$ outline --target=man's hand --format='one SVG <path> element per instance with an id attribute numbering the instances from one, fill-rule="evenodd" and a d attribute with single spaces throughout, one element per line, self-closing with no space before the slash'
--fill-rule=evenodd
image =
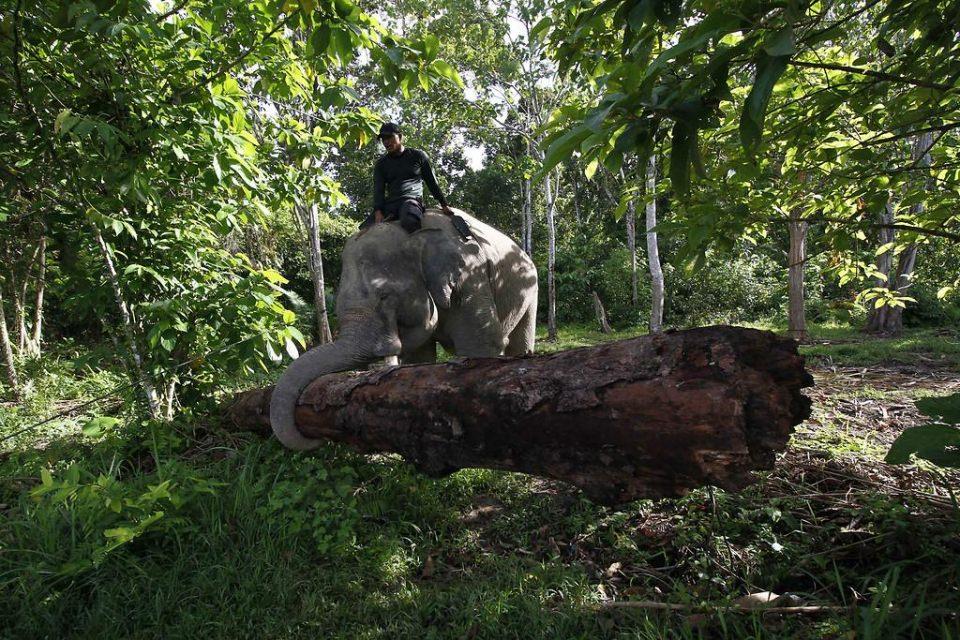
<path id="1" fill-rule="evenodd" d="M 383 213 L 381 210 L 376 210 L 374 213 L 375 223 L 380 223 L 382 222 L 384 218 Z"/>
<path id="2" fill-rule="evenodd" d="M 442 205 L 441 208 L 442 212 L 447 216 L 451 216 L 455 215 L 454 211 L 447 205 Z"/>

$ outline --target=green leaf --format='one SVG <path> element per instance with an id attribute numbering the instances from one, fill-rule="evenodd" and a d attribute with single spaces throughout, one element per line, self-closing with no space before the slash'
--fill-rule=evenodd
<path id="1" fill-rule="evenodd" d="M 697 129 L 686 122 L 678 121 L 674 126 L 672 131 L 670 161 L 670 177 L 671 183 L 679 195 L 684 195 L 689 191 L 691 163 L 694 157 L 694 148 L 697 143 Z"/>
<path id="2" fill-rule="evenodd" d="M 757 62 L 756 78 L 745 103 L 740 122 L 740 132 L 742 144 L 748 153 L 753 153 L 759 144 L 762 135 L 766 111 L 775 85 L 787 67 L 789 56 L 779 56 L 773 57 L 762 52 Z"/>
<path id="3" fill-rule="evenodd" d="M 943 467 L 960 467 L 960 429 L 952 426 L 935 424 L 930 424 L 917 427 L 907 428 L 894 442 L 884 460 L 890 464 L 902 464 L 909 463 L 911 455 L 915 455 L 919 458 L 924 459 Z"/>
<path id="4" fill-rule="evenodd" d="M 423 36 L 424 56 L 427 60 L 431 60 L 435 58 L 439 50 L 439 39 L 432 34 L 427 34 Z"/>
<path id="5" fill-rule="evenodd" d="M 581 126 L 568 131 L 553 141 L 549 146 L 545 155 L 542 167 L 537 176 L 541 176 L 550 170 L 563 160 L 569 157 L 575 148 L 591 134 L 590 129 Z"/>
<path id="6" fill-rule="evenodd" d="M 285 347 L 286 351 L 291 358 L 294 359 L 298 358 L 300 355 L 296 345 L 293 340 L 288 338 L 285 342 Z"/>
<path id="7" fill-rule="evenodd" d="M 782 56 L 789 56 L 796 53 L 796 42 L 794 32 L 791 26 L 787 26 L 774 34 L 764 42 L 763 49 L 768 55 L 773 57 Z"/>
<path id="8" fill-rule="evenodd" d="M 95 437 L 101 435 L 104 431 L 116 426 L 120 421 L 119 419 L 111 417 L 98 417 L 88 421 L 82 428 L 82 433 L 88 437 Z"/>
<path id="9" fill-rule="evenodd" d="M 960 392 L 947 396 L 923 398 L 915 402 L 917 409 L 923 414 L 940 422 L 957 425 L 960 425 Z"/>
<path id="10" fill-rule="evenodd" d="M 59 134 L 64 123 L 67 119 L 71 117 L 71 113 L 70 109 L 65 109 L 60 112 L 55 120 L 54 132 Z"/>
<path id="11" fill-rule="evenodd" d="M 454 67 L 444 60 L 435 60 L 431 65 L 431 67 L 437 74 L 450 80 L 459 87 L 463 87 L 464 84 L 459 74 Z"/>
<path id="12" fill-rule="evenodd" d="M 553 22 L 551 16 L 546 16 L 538 21 L 534 27 L 530 30 L 530 40 L 537 40 L 541 35 L 544 32 L 552 26 Z"/>

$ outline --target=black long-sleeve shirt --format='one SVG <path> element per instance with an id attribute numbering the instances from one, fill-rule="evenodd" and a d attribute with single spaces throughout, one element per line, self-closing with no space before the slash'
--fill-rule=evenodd
<path id="1" fill-rule="evenodd" d="M 385 154 L 379 158 L 374 167 L 374 210 L 382 210 L 385 204 L 407 199 L 422 198 L 424 181 L 435 199 L 443 206 L 448 205 L 433 174 L 429 158 L 422 150 L 407 147 L 397 156 Z"/>

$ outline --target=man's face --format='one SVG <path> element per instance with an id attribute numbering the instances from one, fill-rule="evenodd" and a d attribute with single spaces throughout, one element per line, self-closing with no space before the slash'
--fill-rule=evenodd
<path id="1" fill-rule="evenodd" d="M 394 134 L 385 134 L 381 137 L 381 141 L 386 151 L 391 154 L 399 152 L 401 148 L 401 141 L 402 137 Z"/>

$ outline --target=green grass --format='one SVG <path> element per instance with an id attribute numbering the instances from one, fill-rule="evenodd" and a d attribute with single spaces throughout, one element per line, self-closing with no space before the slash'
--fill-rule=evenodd
<path id="1" fill-rule="evenodd" d="M 660 638 L 959 637 L 960 516 L 944 494 L 934 503 L 921 495 L 944 487 L 935 474 L 877 466 L 882 449 L 834 420 L 798 434 L 793 455 L 738 495 L 704 489 L 677 500 L 639 501 L 614 509 L 596 506 L 568 487 L 517 474 L 468 469 L 441 480 L 425 478 L 395 456 L 364 457 L 331 445 L 309 455 L 291 454 L 272 441 L 211 431 L 214 412 L 185 415 L 172 424 L 142 422 L 118 407 L 119 397 L 84 414 L 106 410 L 124 418 L 124 425 L 94 440 L 78 433 L 81 418 L 55 423 L 0 450 L 0 637 L 285 638 Z M 2 407 L 0 425 L 9 432 L 65 401 L 78 402 L 122 380 L 117 374 L 77 366 L 77 353 L 32 364 L 37 383 L 25 408 Z M 723 610 L 737 596 L 766 590 L 797 594 L 804 602 L 851 606 L 850 612 L 772 618 Z M 607 600 L 646 600 L 702 606 L 711 613 L 699 621 L 686 613 L 599 608 Z M 564 327 L 557 344 L 540 343 L 544 351 L 595 344 L 612 338 L 583 327 Z M 847 389 L 845 398 L 902 399 L 884 387 Z M 935 349 L 934 336 L 922 334 L 916 343 Z M 836 341 L 855 335 L 825 328 Z"/>
<path id="2" fill-rule="evenodd" d="M 848 325 L 809 325 L 809 340 L 800 346 L 800 352 L 808 356 L 814 365 L 857 366 L 910 366 L 920 368 L 944 368 L 960 371 L 960 329 L 907 329 L 902 337 L 888 338 L 868 335 Z M 545 329 L 541 328 L 537 335 L 537 353 L 548 353 L 573 348 L 593 345 L 608 341 L 635 337 L 646 333 L 646 329 L 638 327 L 603 334 L 592 325 L 572 325 L 559 328 L 556 342 L 547 342 Z M 785 325 L 770 322 L 755 322 L 741 325 L 786 334 Z"/>

